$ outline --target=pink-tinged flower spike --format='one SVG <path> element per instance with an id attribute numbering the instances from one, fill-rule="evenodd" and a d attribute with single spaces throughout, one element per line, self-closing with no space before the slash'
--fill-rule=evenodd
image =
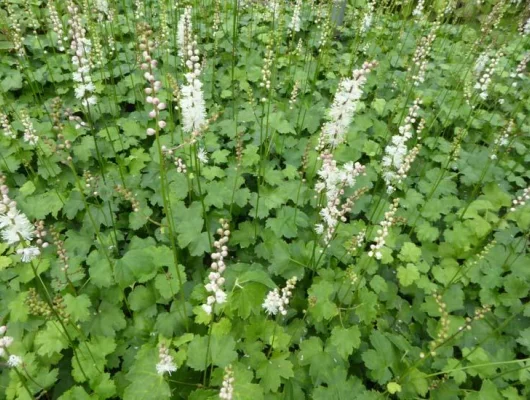
<path id="1" fill-rule="evenodd" d="M 149 85 L 144 90 L 146 97 L 145 99 L 147 103 L 152 105 L 153 109 L 148 114 L 151 119 L 154 119 L 159 129 L 164 129 L 167 125 L 165 120 L 161 119 L 160 112 L 166 108 L 166 104 L 162 102 L 157 96 L 162 87 L 161 81 L 156 79 L 154 74 L 159 62 L 151 57 L 155 48 L 155 42 L 150 38 L 153 33 L 152 29 L 145 24 L 140 26 L 142 33 L 139 47 L 142 52 L 142 61 L 140 68 L 144 71 L 144 77 Z M 156 129 L 149 127 L 146 131 L 147 136 L 152 136 L 156 134 Z"/>
<path id="2" fill-rule="evenodd" d="M 169 354 L 169 350 L 164 344 L 160 344 L 159 349 L 159 361 L 156 365 L 156 370 L 159 375 L 163 375 L 167 372 L 171 376 L 171 372 L 175 372 L 177 369 L 177 367 L 172 356 Z"/>
<path id="3" fill-rule="evenodd" d="M 24 127 L 24 141 L 29 144 L 33 146 L 37 144 L 38 140 L 38 136 L 36 134 L 36 130 L 35 130 L 32 122 L 27 112 L 28 111 L 22 110 L 20 114 L 21 114 L 21 122 Z"/>
<path id="4" fill-rule="evenodd" d="M 211 255 L 212 262 L 210 267 L 211 271 L 208 276 L 209 281 L 205 286 L 206 291 L 212 294 L 208 296 L 206 304 L 202 305 L 203 310 L 208 314 L 212 313 L 214 304 L 222 304 L 226 302 L 227 295 L 223 288 L 225 279 L 222 275 L 226 268 L 224 260 L 228 255 L 228 248 L 226 245 L 229 239 L 230 233 L 228 221 L 224 219 L 220 219 L 221 227 L 216 231 L 220 238 L 214 242 L 214 247 L 218 250 Z"/>
<path id="5" fill-rule="evenodd" d="M 3 135 L 8 138 L 14 139 L 16 138 L 16 134 L 12 128 L 9 122 L 8 118 L 6 114 L 0 113 L 0 126 L 2 127 L 3 131 Z"/>
<path id="6" fill-rule="evenodd" d="M 320 151 L 326 146 L 334 148 L 343 142 L 347 131 L 353 119 L 354 114 L 357 109 L 359 101 L 362 95 L 364 84 L 366 83 L 368 73 L 378 64 L 374 61 L 364 63 L 361 69 L 354 70 L 351 78 L 344 79 L 340 82 L 332 104 L 328 114 L 329 121 L 323 125 L 318 145 L 316 150 Z"/>
<path id="7" fill-rule="evenodd" d="M 386 237 L 388 236 L 390 227 L 394 224 L 395 220 L 395 214 L 398 208 L 399 198 L 394 199 L 389 211 L 386 212 L 384 220 L 380 224 L 381 228 L 377 230 L 377 235 L 378 235 L 375 239 L 374 243 L 370 245 L 370 250 L 368 254 L 369 257 L 374 257 L 378 260 L 382 258 L 382 254 L 380 250 L 383 248 L 386 242 Z"/>
<path id="8" fill-rule="evenodd" d="M 219 398 L 225 400 L 233 400 L 234 384 L 234 375 L 231 364 L 224 369 L 224 375 L 221 390 L 220 388 Z"/>
<path id="9" fill-rule="evenodd" d="M 50 19 L 52 24 L 52 28 L 53 32 L 57 35 L 57 45 L 60 52 L 65 51 L 64 42 L 69 39 L 64 34 L 63 26 L 56 7 L 55 1 L 52 0 L 48 3 Z"/>
<path id="10" fill-rule="evenodd" d="M 279 291 L 277 288 L 269 292 L 266 297 L 262 305 L 268 315 L 276 315 L 279 313 L 284 316 L 288 313 L 286 308 L 288 305 L 292 296 L 292 291 L 295 287 L 297 282 L 297 277 L 293 277 L 287 281 L 285 287 L 281 289 L 281 296 Z"/>

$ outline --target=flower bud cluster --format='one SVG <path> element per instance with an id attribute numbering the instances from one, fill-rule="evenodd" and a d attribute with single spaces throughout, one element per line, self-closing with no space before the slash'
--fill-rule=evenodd
<path id="1" fill-rule="evenodd" d="M 389 229 L 393 226 L 396 221 L 395 215 L 397 211 L 399 203 L 399 198 L 394 199 L 389 211 L 385 212 L 384 219 L 380 224 L 380 229 L 377 230 L 377 235 L 375 239 L 373 244 L 370 245 L 370 250 L 368 253 L 368 257 L 374 257 L 379 260 L 382 258 L 382 254 L 380 250 L 383 248 L 386 242 L 386 239 L 389 233 Z"/>
<path id="2" fill-rule="evenodd" d="M 489 59 L 487 64 L 484 69 L 484 71 L 478 79 L 473 88 L 479 92 L 479 96 L 482 100 L 486 100 L 488 97 L 488 90 L 492 80 L 492 77 L 499 62 L 499 60 L 505 55 L 500 51 Z"/>
<path id="3" fill-rule="evenodd" d="M 235 380 L 234 378 L 234 374 L 231 364 L 224 368 L 224 374 L 222 384 L 219 395 L 219 399 L 229 400 L 233 400 L 234 384 Z"/>
<path id="4" fill-rule="evenodd" d="M 49 13 L 53 31 L 57 36 L 57 43 L 59 51 L 65 51 L 64 42 L 68 40 L 68 39 L 65 35 L 63 28 L 62 22 L 59 16 L 56 6 L 55 1 L 51 1 L 48 3 L 49 9 Z"/>
<path id="5" fill-rule="evenodd" d="M 318 144 L 316 150 L 320 152 L 325 146 L 336 147 L 344 141 L 346 133 L 353 119 L 354 114 L 357 109 L 359 101 L 363 93 L 363 88 L 367 80 L 367 76 L 372 69 L 378 64 L 373 60 L 372 62 L 365 62 L 362 67 L 353 71 L 352 78 L 343 79 L 339 84 L 332 104 L 328 113 L 329 121 L 323 125 Z"/>
<path id="6" fill-rule="evenodd" d="M 188 45 L 192 40 L 193 36 L 192 25 L 191 17 L 192 17 L 192 6 L 187 6 L 184 11 L 180 17 L 177 28 L 178 55 L 184 60 L 188 49 Z"/>
<path id="7" fill-rule="evenodd" d="M 55 229 L 51 228 L 50 231 L 52 237 L 53 243 L 57 249 L 56 253 L 59 259 L 62 264 L 61 271 L 66 272 L 69 268 L 69 257 L 66 252 L 65 245 L 63 240 L 61 240 L 60 235 Z"/>
<path id="8" fill-rule="evenodd" d="M 288 305 L 292 296 L 292 292 L 296 285 L 297 281 L 297 277 L 295 276 L 287 280 L 285 287 L 281 289 L 281 295 L 279 290 L 276 288 L 268 293 L 262 305 L 268 315 L 276 315 L 279 313 L 284 316 L 288 313 L 286 308 Z"/>
<path id="9" fill-rule="evenodd" d="M 62 296 L 56 295 L 52 301 L 53 310 L 49 304 L 41 299 L 35 288 L 29 288 L 27 297 L 25 303 L 27 306 L 30 314 L 42 317 L 49 321 L 59 317 L 63 323 L 68 323 L 70 316 L 66 309 L 66 305 Z"/>
<path id="10" fill-rule="evenodd" d="M 436 339 L 429 343 L 430 351 L 431 355 L 434 356 L 436 355 L 436 349 L 444 343 L 449 337 L 449 328 L 450 324 L 449 315 L 446 304 L 443 300 L 441 294 L 434 293 L 433 297 L 438 306 L 438 310 L 441 315 L 440 321 L 441 327 L 437 335 Z"/>
<path id="11" fill-rule="evenodd" d="M 408 151 L 407 145 L 408 140 L 412 138 L 415 133 L 419 134 L 424 127 L 425 122 L 418 119 L 420 108 L 422 101 L 418 97 L 409 109 L 408 114 L 403 123 L 398 129 L 399 134 L 393 136 L 385 149 L 385 154 L 382 159 L 383 177 L 387 186 L 387 192 L 391 193 L 395 191 L 395 185 L 400 183 L 406 175 L 415 156 L 419 150 L 419 147 L 410 155 Z M 418 128 L 414 126 L 418 120 Z"/>
<path id="12" fill-rule="evenodd" d="M 138 212 L 140 208 L 140 205 L 134 194 L 129 190 L 118 184 L 115 188 L 116 192 L 121 196 L 128 202 L 130 203 L 134 212 Z"/>
<path id="13" fill-rule="evenodd" d="M 18 210 L 16 202 L 8 197 L 9 190 L 5 183 L 5 177 L 0 174 L 0 193 L 1 197 L 0 204 L 0 235 L 3 241 L 10 245 L 18 244 L 21 240 L 30 241 L 34 236 L 34 228 L 26 216 Z"/>
<path id="14" fill-rule="evenodd" d="M 21 116 L 21 122 L 24 128 L 24 141 L 29 144 L 33 146 L 37 144 L 39 137 L 35 134 L 37 133 L 29 116 L 29 115 L 25 109 L 20 112 Z"/>
<path id="15" fill-rule="evenodd" d="M 430 32 L 426 37 L 422 37 L 413 57 L 412 61 L 413 67 L 408 68 L 409 71 L 416 70 L 412 78 L 414 86 L 418 86 L 425 81 L 425 76 L 428 63 L 428 56 L 432 48 L 432 45 L 437 35 L 437 31 L 440 25 L 438 22 L 436 22 Z"/>
<path id="16" fill-rule="evenodd" d="M 522 36 L 526 36 L 530 35 L 530 18 L 527 18 L 525 22 L 521 24 L 520 32 Z"/>
<path id="17" fill-rule="evenodd" d="M 300 87 L 300 81 L 297 80 L 294 85 L 292 90 L 289 102 L 289 109 L 292 110 L 297 99 Z"/>
<path id="18" fill-rule="evenodd" d="M 326 198 L 326 205 L 319 213 L 322 218 L 322 223 L 316 225 L 315 230 L 317 234 L 324 234 L 323 239 L 326 244 L 330 242 L 337 226 L 340 220 L 345 221 L 345 214 L 351 211 L 353 204 L 353 198 L 348 199 L 341 207 L 341 198 L 344 194 L 346 188 L 350 188 L 354 186 L 358 176 L 365 174 L 365 167 L 359 163 L 350 162 L 339 168 L 331 153 L 326 150 L 321 154 L 322 166 L 318 172 L 319 180 L 315 186 L 315 190 L 319 193 L 325 192 Z"/>
<path id="19" fill-rule="evenodd" d="M 153 59 L 151 55 L 154 50 L 155 43 L 150 37 L 153 32 L 147 25 L 143 25 L 141 28 L 143 32 L 139 47 L 142 52 L 142 62 L 140 67 L 144 72 L 144 77 L 148 84 L 144 91 L 146 95 L 146 102 L 152 105 L 153 109 L 149 113 L 149 118 L 154 119 L 159 129 L 164 129 L 166 126 L 166 121 L 161 118 L 160 112 L 166 109 L 166 104 L 157 97 L 162 87 L 162 82 L 156 79 L 154 73 L 157 67 L 158 63 L 157 59 Z M 157 129 L 151 128 L 151 127 L 146 130 L 147 136 L 152 136 L 157 133 Z"/>
<path id="20" fill-rule="evenodd" d="M 511 73 L 510 77 L 515 78 L 522 79 L 524 76 L 525 70 L 526 72 L 527 65 L 530 61 L 530 52 L 529 52 L 525 54 L 523 58 L 518 65 L 515 72 Z M 517 82 L 513 82 L 511 87 L 515 87 L 517 86 Z"/>
<path id="21" fill-rule="evenodd" d="M 22 29 L 19 21 L 17 15 L 18 15 L 17 11 L 13 10 L 12 6 L 10 2 L 5 2 L 7 7 L 7 11 L 9 18 L 9 30 L 8 34 L 13 44 L 13 46 L 17 54 L 22 59 L 26 54 L 23 42 L 24 42 L 24 38 L 22 34 Z"/>
<path id="22" fill-rule="evenodd" d="M 271 85 L 271 76 L 272 74 L 271 69 L 273 61 L 274 56 L 274 52 L 271 44 L 267 44 L 265 51 L 265 55 L 263 68 L 261 70 L 262 76 L 262 80 L 260 83 L 260 87 L 265 88 L 269 92 Z M 261 101 L 264 102 L 267 100 L 264 96 Z"/>
<path id="23" fill-rule="evenodd" d="M 479 320 L 484 318 L 486 313 L 490 312 L 491 310 L 491 306 L 487 305 L 485 305 L 480 308 L 476 309 L 474 314 L 473 317 L 466 317 L 464 325 L 460 326 L 458 329 L 460 332 L 465 330 L 469 330 L 468 331 L 472 329 L 471 325 L 475 320 Z"/>
<path id="24" fill-rule="evenodd" d="M 353 265 L 349 265 L 345 272 L 346 276 L 350 283 L 350 284 L 354 284 L 358 282 L 359 276 L 355 270 L 355 266 Z"/>
<path id="25" fill-rule="evenodd" d="M 366 232 L 365 230 L 361 230 L 357 235 L 353 236 L 349 243 L 348 244 L 348 250 L 350 253 L 354 254 L 359 250 L 364 247 Z"/>
<path id="26" fill-rule="evenodd" d="M 8 118 L 6 114 L 0 113 L 0 124 L 3 130 L 3 132 L 4 136 L 8 138 L 14 139 L 16 138 L 16 134 L 9 122 Z"/>
<path id="27" fill-rule="evenodd" d="M 228 248 L 226 245 L 229 239 L 230 234 L 229 225 L 227 220 L 221 218 L 220 222 L 221 226 L 216 233 L 221 237 L 213 243 L 216 250 L 211 256 L 212 262 L 210 266 L 211 270 L 208 276 L 209 281 L 205 286 L 206 291 L 213 294 L 208 296 L 206 304 L 202 305 L 203 310 L 208 314 L 212 313 L 214 304 L 221 304 L 226 302 L 227 295 L 222 288 L 224 285 L 225 279 L 222 275 L 226 268 L 224 260 L 228 255 Z"/>
<path id="28" fill-rule="evenodd" d="M 73 114 L 73 111 L 69 108 L 67 108 L 64 112 L 65 116 L 68 120 L 75 123 L 75 129 L 87 128 L 88 124 L 82 120 L 82 118 L 78 116 Z"/>
<path id="29" fill-rule="evenodd" d="M 522 194 L 516 197 L 516 198 L 512 200 L 512 206 L 509 211 L 516 211 L 516 209 L 521 207 L 525 205 L 528 200 L 529 202 L 530 198 L 530 186 L 523 190 Z"/>
<path id="30" fill-rule="evenodd" d="M 9 353 L 7 349 L 11 346 L 14 341 L 13 337 L 5 335 L 7 331 L 7 326 L 3 325 L 5 326 L 0 326 L 0 357 L 7 359 L 7 363 L 8 367 L 13 368 L 18 367 L 22 362 L 21 357 Z"/>
<path id="31" fill-rule="evenodd" d="M 513 119 L 511 119 L 500 135 L 497 136 L 494 140 L 494 147 L 492 153 L 489 157 L 493 160 L 497 159 L 497 154 L 503 146 L 507 148 L 510 143 L 510 139 L 513 133 L 515 127 L 515 123 Z"/>
<path id="32" fill-rule="evenodd" d="M 170 376 L 172 371 L 173 372 L 177 371 L 177 367 L 172 356 L 169 354 L 169 350 L 165 344 L 159 344 L 159 361 L 156 365 L 156 370 L 158 375 L 163 375 L 167 372 Z"/>

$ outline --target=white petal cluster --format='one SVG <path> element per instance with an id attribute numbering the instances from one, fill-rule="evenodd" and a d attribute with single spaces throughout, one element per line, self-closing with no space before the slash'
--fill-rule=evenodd
<path id="1" fill-rule="evenodd" d="M 331 153 L 326 150 L 321 154 L 322 166 L 318 172 L 319 180 L 315 186 L 315 190 L 319 193 L 325 193 L 326 199 L 326 206 L 320 210 L 320 215 L 322 218 L 322 223 L 315 226 L 315 231 L 319 234 L 324 233 L 324 241 L 327 245 L 331 239 L 340 220 L 345 221 L 345 214 L 351 210 L 351 204 L 348 202 L 341 207 L 341 198 L 347 188 L 353 187 L 356 183 L 357 177 L 365 173 L 365 167 L 359 163 L 349 162 L 339 168 Z"/>
<path id="2" fill-rule="evenodd" d="M 214 242 L 214 247 L 218 250 L 211 255 L 212 261 L 211 266 L 210 264 L 211 271 L 208 276 L 209 281 L 205 286 L 206 291 L 212 294 L 208 296 L 206 304 L 202 305 L 203 310 L 208 314 L 212 313 L 214 304 L 222 304 L 226 302 L 227 295 L 223 288 L 225 279 L 222 275 L 226 268 L 224 258 L 228 256 L 228 248 L 226 245 L 229 239 L 230 234 L 229 225 L 227 221 L 223 219 L 220 220 L 221 227 L 216 231 L 220 238 Z"/>
<path id="3" fill-rule="evenodd" d="M 34 235 L 34 227 L 25 215 L 18 210 L 17 207 L 16 202 L 10 199 L 8 195 L 9 189 L 3 183 L 4 178 L 0 177 L 0 194 L 2 197 L 0 203 L 0 235 L 3 241 L 10 245 L 17 244 L 21 239 L 30 241 Z"/>
<path id="4" fill-rule="evenodd" d="M 474 87 L 478 92 L 479 97 L 483 100 L 486 100 L 488 97 L 488 90 L 492 80 L 492 77 L 499 62 L 499 61 L 503 56 L 503 52 L 499 52 L 489 59 L 487 63 L 487 66 L 483 67 L 483 71 L 474 86 Z"/>
<path id="5" fill-rule="evenodd" d="M 68 33 L 71 39 L 70 46 L 72 53 L 71 61 L 74 68 L 73 76 L 75 97 L 86 107 L 97 104 L 97 98 L 94 94 L 95 86 L 92 81 L 91 74 L 91 66 L 90 56 L 92 48 L 92 42 L 86 36 L 86 30 L 83 26 L 83 23 L 77 5 L 71 0 L 67 4 L 67 8 L 70 18 L 68 19 L 69 27 Z"/>
<path id="6" fill-rule="evenodd" d="M 361 35 L 365 35 L 369 30 L 372 24 L 375 6 L 375 0 L 372 0 L 367 2 L 367 9 L 363 17 L 362 23 L 361 24 L 360 31 Z"/>
<path id="7" fill-rule="evenodd" d="M 184 58 L 185 54 L 187 51 L 187 46 L 191 36 L 192 28 L 191 16 L 192 12 L 192 8 L 188 5 L 180 17 L 177 27 L 177 35 L 178 53 L 179 57 Z"/>
<path id="8" fill-rule="evenodd" d="M 25 142 L 30 144 L 30 145 L 34 146 L 36 145 L 38 141 L 38 137 L 36 133 L 37 133 L 30 118 L 28 114 L 24 109 L 21 113 L 21 122 L 24 127 L 24 137 L 23 137 Z"/>
<path id="9" fill-rule="evenodd" d="M 526 202 L 530 200 L 530 186 L 523 190 L 523 193 L 512 200 L 512 206 L 509 211 L 517 211 L 515 210 L 519 207 L 525 206 Z"/>
<path id="10" fill-rule="evenodd" d="M 365 62 L 362 68 L 354 70 L 351 78 L 344 79 L 340 82 L 332 104 L 328 113 L 329 121 L 323 125 L 317 148 L 317 152 L 321 150 L 327 145 L 334 148 L 343 142 L 354 115 L 363 92 L 363 87 L 366 82 L 368 73 L 375 67 L 376 62 Z"/>
<path id="11" fill-rule="evenodd" d="M 12 344 L 14 340 L 12 336 L 4 336 L 7 331 L 7 327 L 5 325 L 0 327 L 0 342 L 0 357 L 4 357 L 7 358 L 7 365 L 12 368 L 17 367 L 22 363 L 22 358 L 16 355 L 9 354 L 7 350 Z"/>
<path id="12" fill-rule="evenodd" d="M 2 127 L 4 136 L 8 138 L 14 139 L 16 138 L 16 134 L 10 124 L 8 118 L 6 114 L 0 113 L 0 126 Z"/>
<path id="13" fill-rule="evenodd" d="M 169 350 L 163 343 L 159 347 L 159 361 L 156 365 L 156 370 L 159 375 L 164 375 L 165 373 L 169 373 L 169 375 L 177 370 L 177 367 L 172 356 L 169 354 Z"/>
<path id="14" fill-rule="evenodd" d="M 302 2 L 301 0 L 297 0 L 294 6 L 292 19 L 291 20 L 289 24 L 288 28 L 294 32 L 298 32 L 300 31 L 301 23 L 301 8 Z"/>
<path id="15" fill-rule="evenodd" d="M 295 276 L 288 280 L 285 287 L 281 289 L 281 294 L 277 288 L 269 292 L 266 297 L 262 305 L 268 315 L 276 315 L 279 313 L 282 315 L 286 315 L 287 311 L 286 307 L 289 303 L 292 296 L 292 290 L 294 289 L 297 282 L 297 277 Z"/>
<path id="16" fill-rule="evenodd" d="M 21 257 L 21 261 L 25 263 L 29 263 L 30 262 L 41 254 L 40 251 L 41 250 L 37 247 L 25 247 L 27 248 L 18 249 L 17 252 Z"/>
<path id="17" fill-rule="evenodd" d="M 385 149 L 385 154 L 382 159 L 383 173 L 383 178 L 387 186 L 387 192 L 392 193 L 395 189 L 395 185 L 401 182 L 404 177 L 403 172 L 407 173 L 409 165 L 405 168 L 408 152 L 407 141 L 412 138 L 415 132 L 421 132 L 424 122 L 419 123 L 417 130 L 414 125 L 418 119 L 418 113 L 420 108 L 421 100 L 417 98 L 409 110 L 409 112 L 405 120 L 403 125 L 399 127 L 399 134 L 393 136 Z"/>
<path id="18" fill-rule="evenodd" d="M 424 0 L 419 0 L 415 8 L 412 13 L 412 15 L 416 17 L 420 17 L 423 15 L 424 11 Z"/>
<path id="19" fill-rule="evenodd" d="M 206 164 L 208 163 L 209 159 L 208 160 L 208 155 L 205 149 L 201 147 L 198 151 L 197 153 L 197 157 L 201 163 Z"/>
<path id="20" fill-rule="evenodd" d="M 228 365 L 224 371 L 224 375 L 221 390 L 220 388 L 219 398 L 225 400 L 233 400 L 234 384 L 234 374 L 231 365 Z"/>
<path id="21" fill-rule="evenodd" d="M 183 40 L 179 45 L 182 50 L 183 61 L 188 71 L 185 75 L 186 83 L 181 86 L 180 95 L 180 108 L 182 112 L 183 128 L 183 132 L 197 134 L 206 123 L 206 110 L 204 96 L 202 88 L 202 83 L 199 78 L 201 73 L 200 54 L 197 45 L 197 41 L 192 38 L 191 15 L 191 7 L 187 7 L 183 17 L 183 30 L 182 34 Z"/>

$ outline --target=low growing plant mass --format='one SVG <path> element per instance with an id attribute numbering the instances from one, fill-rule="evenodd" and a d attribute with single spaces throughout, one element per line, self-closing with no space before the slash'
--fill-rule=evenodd
<path id="1" fill-rule="evenodd" d="M 103 399 L 376 400 L 380 399 L 513 400 L 530 398 L 530 120 L 530 4 L 520 0 L 232 0 L 169 1 L 163 0 L 1 0 L 0 9 L 0 400 L 29 399 L 87 400 Z"/>

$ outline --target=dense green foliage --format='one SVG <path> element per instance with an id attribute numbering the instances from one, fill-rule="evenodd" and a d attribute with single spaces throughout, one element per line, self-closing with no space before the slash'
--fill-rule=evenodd
<path id="1" fill-rule="evenodd" d="M 530 397 L 530 255 L 527 248 L 530 229 L 530 205 L 523 202 L 530 180 L 530 82 L 526 64 L 530 57 L 530 8 L 515 1 L 426 1 L 380 1 L 349 0 L 343 10 L 340 1 L 249 1 L 83 0 L 73 14 L 71 1 L 3 0 L 0 12 L 0 168 L 4 193 L 37 227 L 38 236 L 0 240 L 0 322 L 14 342 L 0 353 L 0 399 L 217 399 L 225 374 L 233 376 L 233 399 L 525 399 Z M 179 21 L 189 4 L 208 122 L 192 133 L 184 128 L 187 66 L 179 53 Z M 341 80 L 372 59 L 351 123 L 338 146 L 318 147 L 323 126 L 337 118 L 333 101 Z M 328 241 L 319 228 L 327 205 L 326 191 L 317 191 L 325 157 L 331 154 L 340 168 L 359 161 L 365 172 L 336 199 L 343 212 Z M 409 108 L 419 99 L 412 138 L 405 144 L 411 166 L 389 191 L 383 159 L 406 125 Z M 77 17 L 91 43 L 82 50 L 94 88 L 80 90 L 70 46 Z M 207 310 L 210 263 L 225 262 L 222 285 L 228 297 Z M 284 288 L 292 277 L 297 278 L 284 314 L 268 315 L 263 303 L 271 290 Z M 155 86 L 146 75 L 144 43 L 159 65 L 147 68 L 162 85 L 157 94 L 165 106 L 150 119 L 153 104 L 145 90 Z M 177 368 L 169 374 L 156 374 L 164 353 Z M 301 4 L 299 32 L 291 24 L 297 3 Z M 0 231 L 9 229 L 6 209 L 0 207 Z M 38 255 L 23 263 L 28 246 L 38 249 Z M 225 251 L 219 235 L 228 237 Z M 369 245 L 384 240 L 376 251 Z"/>

